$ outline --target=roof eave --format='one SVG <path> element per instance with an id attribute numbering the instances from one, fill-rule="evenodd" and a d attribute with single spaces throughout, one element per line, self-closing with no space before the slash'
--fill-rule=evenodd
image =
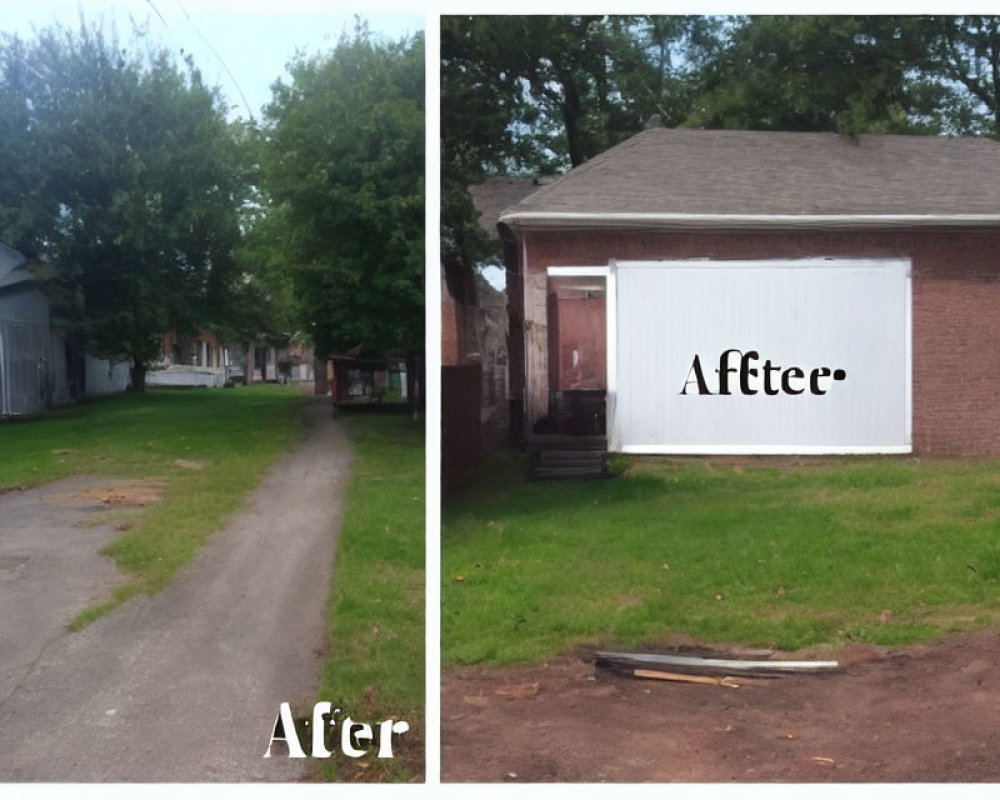
<path id="1" fill-rule="evenodd" d="M 912 215 L 899 214 L 815 215 L 798 214 L 786 215 L 644 213 L 536 212 L 505 212 L 498 221 L 515 229 L 576 229 L 581 228 L 695 230 L 861 230 L 884 229 L 984 228 L 1000 227 L 1000 214 L 952 214 Z"/>
<path id="2" fill-rule="evenodd" d="M 0 277 L 0 290 L 5 290 L 14 286 L 19 286 L 31 283 L 35 283 L 35 278 L 31 273 L 20 270 L 14 270 Z"/>

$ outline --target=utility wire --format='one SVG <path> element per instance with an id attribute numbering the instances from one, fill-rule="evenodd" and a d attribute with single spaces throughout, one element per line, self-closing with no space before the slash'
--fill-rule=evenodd
<path id="1" fill-rule="evenodd" d="M 164 27 L 168 28 L 169 27 L 165 19 L 159 11 L 153 2 L 153 0 L 146 0 L 148 5 L 149 5 L 160 19 L 164 26 Z"/>
<path id="2" fill-rule="evenodd" d="M 212 45 L 194 24 L 186 8 L 180 0 L 176 0 L 177 4 L 180 8 L 191 27 L 204 44 L 209 48 L 233 83 L 243 102 L 252 123 L 256 124 L 255 118 L 247 100 L 235 76 L 226 63 Z"/>
<path id="3" fill-rule="evenodd" d="M 248 113 L 251 122 L 256 125 L 256 120 L 243 91 L 238 81 L 224 60 L 211 43 L 201 32 L 194 23 L 181 0 L 176 0 L 178 6 L 192 29 L 205 46 L 209 49 L 223 69 L 235 87 Z M 152 0 L 145 0 L 162 21 L 165 27 L 169 29 L 167 22 L 157 8 Z"/>

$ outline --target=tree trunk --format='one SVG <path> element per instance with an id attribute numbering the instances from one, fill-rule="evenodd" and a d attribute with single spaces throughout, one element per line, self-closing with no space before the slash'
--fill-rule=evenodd
<path id="1" fill-rule="evenodd" d="M 564 93 L 564 101 L 561 108 L 566 135 L 568 152 L 572 168 L 583 163 L 586 158 L 580 128 L 580 123 L 583 115 L 580 96 L 571 74 L 567 72 L 560 76 Z"/>
<path id="2" fill-rule="evenodd" d="M 141 394 L 145 392 L 145 377 L 148 370 L 148 365 L 142 360 L 135 358 L 130 367 L 130 380 L 129 391 L 134 393 Z"/>
<path id="3" fill-rule="evenodd" d="M 421 353 L 409 353 L 406 358 L 407 399 L 415 414 L 422 413 L 425 409 L 425 361 Z"/>
<path id="4" fill-rule="evenodd" d="M 992 17 L 989 21 L 989 39 L 987 47 L 990 58 L 992 85 L 992 102 L 990 110 L 993 116 L 994 133 L 1000 137 L 1000 25 L 997 17 Z"/>

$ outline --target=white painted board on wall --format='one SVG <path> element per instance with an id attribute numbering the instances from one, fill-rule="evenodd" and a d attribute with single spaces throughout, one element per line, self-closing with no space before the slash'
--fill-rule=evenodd
<path id="1" fill-rule="evenodd" d="M 812 453 L 911 452 L 911 315 L 910 262 L 904 259 L 812 259 L 799 261 L 697 261 L 623 262 L 614 265 L 616 346 L 611 444 L 614 450 L 643 453 Z"/>

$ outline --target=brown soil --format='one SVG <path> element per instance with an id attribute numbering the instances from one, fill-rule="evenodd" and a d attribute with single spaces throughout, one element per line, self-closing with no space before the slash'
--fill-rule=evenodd
<path id="1" fill-rule="evenodd" d="M 938 643 L 894 651 L 854 644 L 840 654 L 841 668 L 833 674 L 778 677 L 737 688 L 638 679 L 596 668 L 582 659 L 568 657 L 538 666 L 506 668 L 462 667 L 445 671 L 442 678 L 442 781 L 683 782 L 995 782 L 1000 780 L 1000 630 L 949 636 Z"/>
<path id="2" fill-rule="evenodd" d="M 192 470 L 200 470 L 207 466 L 208 462 L 187 460 L 183 459 L 175 459 L 172 464 L 180 468 Z"/>
<path id="3" fill-rule="evenodd" d="M 141 481 L 130 483 L 124 483 L 108 486 L 93 487 L 70 493 L 51 493 L 44 496 L 44 501 L 51 505 L 71 507 L 100 505 L 111 506 L 144 506 L 162 501 L 165 484 L 155 481 Z"/>

